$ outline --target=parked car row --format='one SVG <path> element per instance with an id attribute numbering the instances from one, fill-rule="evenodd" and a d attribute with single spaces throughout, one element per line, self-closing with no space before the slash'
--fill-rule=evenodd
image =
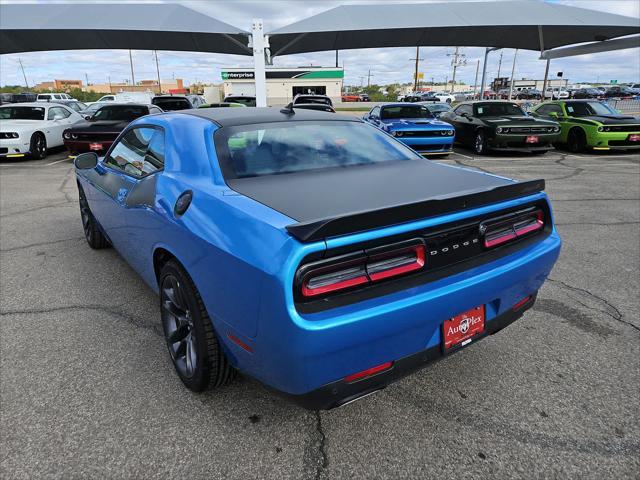
<path id="1" fill-rule="evenodd" d="M 633 150 L 640 149 L 640 119 L 626 115 L 621 115 L 605 103 L 595 101 L 573 100 L 558 100 L 541 103 L 528 114 L 517 103 L 497 100 L 463 102 L 452 108 L 446 104 L 430 104 L 426 102 L 420 104 L 392 103 L 374 107 L 364 116 L 364 120 L 390 134 L 419 153 L 425 155 L 446 155 L 451 152 L 454 142 L 467 146 L 480 156 L 490 151 L 516 151 L 534 154 L 541 154 L 561 145 L 576 153 L 589 149 L 600 150 L 618 149 Z"/>

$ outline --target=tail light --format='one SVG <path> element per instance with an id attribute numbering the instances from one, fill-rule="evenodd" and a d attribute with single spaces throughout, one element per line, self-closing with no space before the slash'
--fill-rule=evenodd
<path id="1" fill-rule="evenodd" d="M 512 240 L 543 229 L 545 224 L 543 212 L 539 208 L 531 211 L 511 216 L 506 219 L 498 219 L 485 222 L 481 225 L 481 229 L 484 233 L 484 246 L 487 248 L 492 248 L 506 243 Z"/>
<path id="2" fill-rule="evenodd" d="M 307 299 L 346 290 L 355 287 L 373 283 L 418 271 L 424 268 L 426 255 L 424 243 L 419 239 L 389 246 L 381 247 L 358 253 L 312 263 L 302 266 L 296 275 L 299 292 L 303 298 Z"/>
<path id="3" fill-rule="evenodd" d="M 350 375 L 344 378 L 345 382 L 349 383 L 364 379 L 390 369 L 393 365 L 393 361 L 389 361 L 379 365 Z"/>

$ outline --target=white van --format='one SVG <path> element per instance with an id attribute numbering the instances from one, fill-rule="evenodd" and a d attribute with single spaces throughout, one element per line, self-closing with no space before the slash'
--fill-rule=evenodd
<path id="1" fill-rule="evenodd" d="M 151 100 L 155 95 L 151 92 L 123 92 L 115 95 L 114 101 L 121 103 L 129 103 L 152 104 Z"/>
<path id="2" fill-rule="evenodd" d="M 37 95 L 36 101 L 45 101 L 66 100 L 73 100 L 73 98 L 69 95 L 65 93 L 43 93 Z"/>

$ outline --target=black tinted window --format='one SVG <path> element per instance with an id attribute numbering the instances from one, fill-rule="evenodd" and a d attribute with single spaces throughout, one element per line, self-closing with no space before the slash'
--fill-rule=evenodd
<path id="1" fill-rule="evenodd" d="M 103 106 L 97 110 L 92 119 L 96 121 L 131 121 L 147 114 L 148 110 L 146 106 L 128 105 L 115 105 L 111 106 Z"/>
<path id="2" fill-rule="evenodd" d="M 105 161 L 106 164 L 113 168 L 137 177 L 143 177 L 163 168 L 164 164 L 164 132 L 160 129 L 156 129 L 148 127 L 142 127 L 129 130 L 119 141 L 111 151 Z"/>
<path id="3" fill-rule="evenodd" d="M 432 118 L 433 116 L 426 106 L 408 105 L 406 106 L 387 106 L 382 108 L 381 113 L 381 119 L 395 119 L 418 118 Z"/>
<path id="4" fill-rule="evenodd" d="M 194 107 L 191 102 L 185 98 L 174 98 L 169 97 L 165 98 L 153 98 L 152 103 L 160 107 L 165 111 L 174 111 L 179 110 L 190 109 Z"/>

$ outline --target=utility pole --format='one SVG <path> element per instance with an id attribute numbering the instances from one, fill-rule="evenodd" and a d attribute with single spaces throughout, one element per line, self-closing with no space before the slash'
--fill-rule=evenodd
<path id="1" fill-rule="evenodd" d="M 514 82 L 514 77 L 516 61 L 517 56 L 518 52 L 517 48 L 514 53 L 514 55 L 512 69 L 510 81 L 509 97 L 508 98 L 511 102 L 513 92 Z"/>
<path id="2" fill-rule="evenodd" d="M 89 84 L 88 75 L 89 74 L 85 72 L 85 76 L 87 87 Z"/>
<path id="3" fill-rule="evenodd" d="M 132 85 L 135 86 L 135 81 L 133 64 L 132 57 L 132 53 L 131 49 L 129 49 L 130 63 L 131 71 Z"/>
<path id="4" fill-rule="evenodd" d="M 371 75 L 371 71 L 369 68 L 368 73 L 367 80 L 368 78 L 367 84 L 368 89 L 370 86 L 370 81 L 372 74 Z"/>
<path id="5" fill-rule="evenodd" d="M 19 58 L 19 63 L 21 68 L 25 83 L 26 88 L 29 88 L 28 84 L 27 79 L 22 61 L 21 62 L 21 58 Z"/>
<path id="6" fill-rule="evenodd" d="M 424 59 L 419 58 L 419 46 L 417 46 L 416 49 L 416 54 L 415 58 L 409 60 L 413 60 L 415 61 L 414 82 L 414 92 L 417 92 L 418 86 L 418 77 L 419 61 Z"/>
<path id="7" fill-rule="evenodd" d="M 475 100 L 475 96 L 477 88 L 478 77 L 479 71 L 480 61 L 478 58 L 477 63 L 477 65 L 474 83 L 473 95 Z"/>
<path id="8" fill-rule="evenodd" d="M 502 61 L 503 57 L 503 51 L 501 51 L 499 61 L 498 69 L 497 78 L 500 78 L 501 66 Z"/>
<path id="9" fill-rule="evenodd" d="M 453 57 L 451 63 L 453 67 L 452 81 L 452 85 L 451 94 L 455 89 L 455 85 L 456 71 L 458 66 L 462 66 L 466 65 L 466 55 L 462 53 L 459 53 L 459 47 L 455 47 L 455 51 L 454 54 L 447 54 L 447 56 Z"/>
<path id="10" fill-rule="evenodd" d="M 158 94 L 162 94 L 161 81 L 159 70 L 159 66 L 157 50 L 154 50 L 155 56 L 155 60 L 157 72 L 158 86 Z"/>

